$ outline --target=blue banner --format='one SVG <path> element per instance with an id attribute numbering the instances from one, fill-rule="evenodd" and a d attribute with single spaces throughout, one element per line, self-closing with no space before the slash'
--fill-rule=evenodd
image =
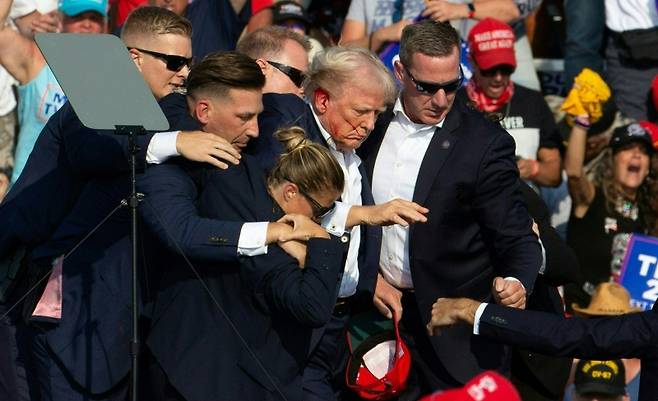
<path id="1" fill-rule="evenodd" d="M 658 238 L 633 234 L 629 242 L 626 252 L 620 276 L 620 284 L 624 286 L 630 293 L 632 305 L 640 308 L 644 310 L 650 310 L 658 297 Z"/>

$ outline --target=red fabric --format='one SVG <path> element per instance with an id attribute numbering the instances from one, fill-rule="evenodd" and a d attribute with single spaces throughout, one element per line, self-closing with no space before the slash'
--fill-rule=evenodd
<path id="1" fill-rule="evenodd" d="M 476 24 L 469 33 L 468 38 L 468 43 L 471 55 L 480 68 L 485 70 L 500 65 L 510 65 L 516 68 L 516 63 L 514 47 L 515 37 L 514 32 L 510 26 L 500 21 L 490 18 L 485 18 Z"/>
<path id="2" fill-rule="evenodd" d="M 117 5 L 116 10 L 116 19 L 115 26 L 118 27 L 122 26 L 124 24 L 127 17 L 134 9 L 140 6 L 148 4 L 148 0 L 110 0 L 110 3 Z"/>
<path id="3" fill-rule="evenodd" d="M 252 7 L 252 15 L 256 14 L 260 11 L 273 5 L 273 0 L 253 0 L 251 1 Z"/>
<path id="4" fill-rule="evenodd" d="M 479 110 L 486 112 L 492 112 L 497 110 L 507 103 L 512 98 L 514 91 L 514 84 L 510 79 L 509 84 L 501 96 L 496 99 L 488 97 L 477 84 L 474 79 L 471 79 L 466 86 L 466 91 L 470 100 L 474 102 Z"/>
<path id="5" fill-rule="evenodd" d="M 651 84 L 651 92 L 653 96 L 653 106 L 658 112 L 658 75 L 656 75 L 653 80 Z"/>
<path id="6" fill-rule="evenodd" d="M 653 145 L 654 150 L 658 150 L 658 125 L 654 123 L 647 121 L 639 121 L 639 124 L 650 134 Z"/>
<path id="7" fill-rule="evenodd" d="M 493 371 L 487 371 L 470 380 L 464 387 L 457 389 L 434 393 L 421 399 L 421 401 L 522 401 L 513 384 L 508 379 Z"/>

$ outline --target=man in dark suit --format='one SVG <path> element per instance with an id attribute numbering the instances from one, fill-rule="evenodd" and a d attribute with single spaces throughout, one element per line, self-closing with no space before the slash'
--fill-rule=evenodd
<path id="1" fill-rule="evenodd" d="M 301 374 L 308 352 L 312 327 L 323 325 L 330 317 L 336 295 L 347 238 L 331 237 L 320 226 L 311 224 L 316 229 L 308 243 L 308 256 L 304 270 L 277 245 L 269 245 L 267 254 L 217 263 L 195 263 L 194 269 L 181 258 L 169 257 L 158 291 L 153 314 L 154 322 L 148 343 L 159 365 L 166 374 L 165 394 L 157 397 L 202 401 L 213 399 L 302 400 Z M 261 88 L 264 78 L 258 65 L 246 55 L 229 52 L 210 55 L 192 69 L 188 84 L 188 101 L 193 114 L 203 128 L 216 132 L 240 149 L 259 132 L 255 117 L 261 109 Z M 151 168 L 150 177 L 165 177 L 176 180 L 187 174 L 200 176 L 201 188 L 197 204 L 202 217 L 234 221 L 267 221 L 279 219 L 288 210 L 279 200 L 273 187 L 266 187 L 264 171 L 255 159 L 245 154 L 239 165 L 222 171 L 191 163 L 169 163 Z M 329 155 L 339 178 L 333 188 L 342 187 L 342 175 Z M 287 192 L 290 197 L 303 193 L 301 189 Z M 292 162 L 298 170 L 305 171 L 309 168 Z M 301 198 L 311 210 L 309 196 Z M 331 193 L 336 198 L 336 188 Z"/>
<path id="2" fill-rule="evenodd" d="M 656 303 L 651 311 L 606 318 L 588 319 L 577 317 L 567 318 L 541 312 L 519 310 L 481 302 L 465 298 L 439 298 L 432 307 L 432 318 L 426 327 L 430 334 L 440 334 L 444 327 L 456 325 L 471 325 L 475 334 L 530 351 L 559 356 L 566 356 L 587 359 L 641 358 L 641 368 L 639 401 L 654 401 L 658 392 L 658 382 L 654 379 L 658 373 L 658 319 Z"/>
<path id="3" fill-rule="evenodd" d="M 121 397 L 122 391 L 111 392 L 121 383 L 129 368 L 129 358 L 125 349 L 130 333 L 129 319 L 130 275 L 123 269 L 130 266 L 127 214 L 116 213 L 79 246 L 85 236 L 117 207 L 128 192 L 128 155 L 125 137 L 105 132 L 97 132 L 83 127 L 70 105 L 66 104 L 49 122 L 37 142 L 24 171 L 0 208 L 0 218 L 11 223 L 0 228 L 0 245 L 3 258 L 14 247 L 22 245 L 31 251 L 30 274 L 35 282 L 46 277 L 55 258 L 66 253 L 63 271 L 64 298 L 62 319 L 47 317 L 36 324 L 33 342 L 38 374 L 29 376 L 39 378 L 44 397 L 87 397 L 89 393 Z M 130 18 L 124 39 L 127 45 L 168 54 L 182 62 L 177 66 L 133 48 L 130 53 L 156 99 L 160 100 L 176 86 L 181 85 L 187 73 L 186 62 L 189 58 L 191 29 L 188 22 L 166 10 L 154 7 L 141 9 Z M 181 153 L 199 160 L 210 159 L 217 153 L 232 159 L 235 152 L 227 142 L 205 133 L 182 134 L 174 132 L 169 134 L 148 134 L 138 139 L 140 151 L 137 157 L 139 166 Z M 170 23 L 168 37 L 159 37 L 161 27 L 148 25 L 155 21 Z M 42 285 L 27 300 L 37 302 Z M 34 308 L 34 302 L 27 302 L 26 307 L 28 316 Z M 216 165 L 225 166 L 221 161 L 215 160 Z"/>
<path id="4" fill-rule="evenodd" d="M 357 300 L 372 301 L 379 256 L 380 230 L 378 225 L 424 221 L 424 214 L 427 210 L 411 202 L 397 200 L 374 206 L 369 183 L 360 160 L 355 152 L 371 131 L 377 116 L 393 98 L 396 90 L 395 85 L 387 70 L 373 54 L 363 49 L 330 48 L 316 56 L 310 70 L 305 92 L 310 105 L 295 95 L 281 94 L 267 94 L 263 96 L 264 110 L 259 117 L 260 136 L 250 143 L 246 153 L 254 155 L 265 169 L 269 170 L 283 150 L 272 134 L 279 128 L 299 126 L 305 129 L 309 138 L 328 147 L 341 166 L 346 177 L 345 188 L 335 211 L 323 219 L 322 224 L 330 233 L 341 236 L 347 232 L 351 237 L 345 269 L 333 317 L 325 327 L 317 331 L 312 352 L 304 374 L 305 400 L 335 400 L 336 380 L 341 381 L 347 355 L 345 332 L 351 308 Z"/>
<path id="5" fill-rule="evenodd" d="M 373 132 L 361 149 L 372 185 L 375 202 L 380 203 L 396 197 L 414 201 L 430 210 L 427 223 L 408 227 L 393 226 L 384 229 L 378 280 L 375 298 L 394 306 L 400 315 L 414 353 L 414 369 L 421 394 L 443 388 L 460 386 L 482 370 L 491 369 L 507 370 L 508 354 L 502 346 L 471 335 L 459 327 L 452 328 L 439 338 L 428 338 L 425 328 L 431 305 L 440 294 L 468 294 L 476 299 L 491 300 L 518 307 L 525 307 L 526 292 L 530 292 L 542 262 L 538 240 L 531 230 L 532 223 L 520 194 L 518 172 L 515 164 L 513 140 L 505 131 L 455 99 L 455 93 L 463 79 L 459 62 L 459 35 L 451 26 L 428 20 L 406 27 L 403 33 L 399 60 L 395 64 L 395 74 L 401 84 L 401 93 L 393 109 L 381 115 Z"/>

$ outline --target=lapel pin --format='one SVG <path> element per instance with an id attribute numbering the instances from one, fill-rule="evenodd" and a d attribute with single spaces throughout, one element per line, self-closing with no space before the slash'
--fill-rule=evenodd
<path id="1" fill-rule="evenodd" d="M 448 140 L 444 140 L 446 141 L 443 141 L 441 145 L 442 149 L 448 149 L 450 146 L 450 141 Z"/>

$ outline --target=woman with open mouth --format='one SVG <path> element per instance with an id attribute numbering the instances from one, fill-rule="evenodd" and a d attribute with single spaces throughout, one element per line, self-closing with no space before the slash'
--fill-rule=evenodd
<path id="1" fill-rule="evenodd" d="M 581 267 L 581 279 L 579 283 L 565 286 L 565 298 L 567 309 L 571 311 L 572 303 L 587 305 L 593 290 L 598 283 L 610 281 L 619 275 L 626 247 L 632 233 L 646 234 L 655 224 L 656 217 L 651 205 L 652 193 L 649 183 L 650 161 L 654 149 L 651 135 L 639 124 L 635 123 L 619 127 L 614 130 L 602 160 L 590 178 L 585 175 L 583 166 L 589 123 L 587 115 L 574 118 L 575 123 L 569 138 L 565 161 L 569 192 L 572 199 L 572 209 L 567 231 L 567 242 L 575 251 Z"/>

